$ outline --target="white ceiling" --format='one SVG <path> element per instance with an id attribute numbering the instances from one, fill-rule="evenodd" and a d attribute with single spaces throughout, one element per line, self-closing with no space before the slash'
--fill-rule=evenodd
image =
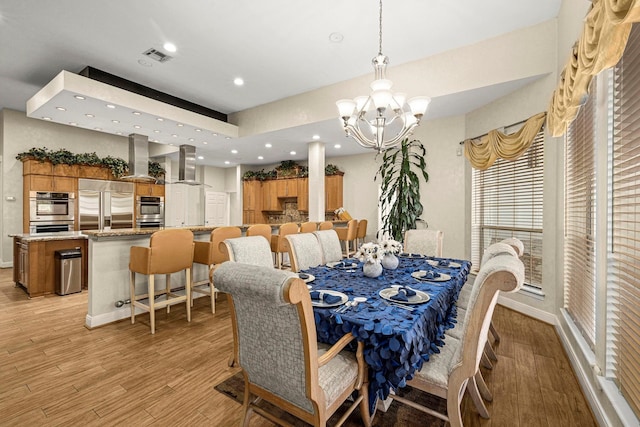
<path id="1" fill-rule="evenodd" d="M 3 0 L 0 5 L 0 107 L 25 111 L 26 102 L 62 70 L 77 72 L 89 66 L 224 113 L 231 113 L 363 75 L 372 74 L 370 61 L 377 51 L 378 3 L 373 0 L 275 0 L 263 1 L 139 0 L 107 2 L 103 0 Z M 441 0 L 387 0 L 383 6 L 383 52 L 390 57 L 391 67 L 549 20 L 557 16 L 561 0 L 460 0 L 456 2 Z M 306 145 L 316 133 L 327 143 L 327 156 L 352 154 L 363 151 L 354 142 L 345 140 L 337 119 L 268 134 L 203 145 L 205 138 L 195 134 L 193 144 L 204 158 L 199 164 L 223 166 L 225 160 L 232 164 L 269 164 L 291 158 L 298 160 L 306 158 Z M 465 113 L 531 82 L 526 79 L 436 98 L 430 106 L 427 119 Z M 169 62 L 159 63 L 142 55 L 149 47 L 162 51 L 165 41 L 173 42 L 178 49 Z M 329 35 L 338 32 L 344 37 L 340 43 L 331 42 Z M 244 86 L 236 87 L 232 81 L 238 75 L 245 80 Z M 273 142 L 273 149 L 262 148 L 266 142 Z M 169 144 L 172 137 L 158 141 Z M 237 155 L 229 153 L 232 148 L 239 150 Z M 77 111 L 82 117 L 87 111 Z"/>

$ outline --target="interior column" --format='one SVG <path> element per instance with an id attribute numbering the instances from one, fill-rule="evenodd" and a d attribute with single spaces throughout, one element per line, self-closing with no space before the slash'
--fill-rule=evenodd
<path id="1" fill-rule="evenodd" d="M 325 220 L 325 143 L 318 141 L 308 143 L 308 160 L 309 174 L 308 178 L 309 190 L 309 221 L 321 222 Z"/>

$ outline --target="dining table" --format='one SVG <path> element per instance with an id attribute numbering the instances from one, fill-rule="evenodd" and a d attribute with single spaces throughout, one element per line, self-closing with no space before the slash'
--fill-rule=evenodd
<path id="1" fill-rule="evenodd" d="M 386 399 L 391 391 L 403 387 L 432 355 L 444 345 L 444 331 L 455 326 L 457 314 L 456 303 L 460 290 L 465 283 L 472 263 L 465 260 L 431 257 L 414 254 L 404 254 L 399 257 L 398 268 L 391 270 L 385 268 L 380 276 L 373 278 L 363 275 L 363 263 L 355 259 L 346 259 L 340 262 L 314 267 L 301 271 L 301 277 L 306 280 L 311 292 L 318 341 L 332 345 L 347 333 L 353 334 L 356 340 L 364 342 L 364 359 L 368 366 L 370 409 L 373 413 L 378 399 Z M 324 295 L 331 295 L 330 303 L 323 300 Z M 415 294 L 403 301 L 406 293 Z M 335 295 L 341 296 L 340 301 L 336 301 Z"/>

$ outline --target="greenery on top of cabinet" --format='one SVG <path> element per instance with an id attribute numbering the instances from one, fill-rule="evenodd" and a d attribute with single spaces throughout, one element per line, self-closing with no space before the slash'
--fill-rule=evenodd
<path id="1" fill-rule="evenodd" d="M 282 161 L 280 165 L 274 169 L 269 171 L 262 169 L 258 171 L 246 171 L 243 175 L 243 180 L 247 181 L 254 180 L 264 181 L 266 180 L 280 178 L 301 178 L 308 177 L 309 173 L 308 165 L 300 165 L 296 162 L 291 160 L 286 161 Z M 325 167 L 325 175 L 343 175 L 343 172 L 338 169 L 338 167 L 332 164 L 327 164 Z"/>
<path id="2" fill-rule="evenodd" d="M 17 154 L 16 159 L 22 161 L 33 159 L 42 162 L 49 161 L 53 164 L 99 166 L 109 168 L 115 177 L 120 177 L 125 175 L 129 172 L 128 167 L 128 162 L 120 158 L 109 156 L 101 159 L 95 152 L 89 153 L 74 154 L 64 148 L 56 150 L 50 150 L 45 147 L 39 148 L 34 147 L 26 151 Z M 158 178 L 164 176 L 166 171 L 158 162 L 153 161 L 149 161 L 149 175 Z"/>

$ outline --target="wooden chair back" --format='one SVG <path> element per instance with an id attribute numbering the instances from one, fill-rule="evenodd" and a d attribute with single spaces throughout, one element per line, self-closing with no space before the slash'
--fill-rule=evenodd
<path id="1" fill-rule="evenodd" d="M 299 232 L 302 233 L 311 233 L 317 230 L 318 223 L 314 222 L 305 222 L 300 225 L 300 228 Z"/>
<path id="2" fill-rule="evenodd" d="M 215 228 L 212 232 L 210 237 L 210 241 L 212 246 L 212 264 L 221 264 L 221 263 L 229 260 L 228 253 L 220 250 L 220 243 L 227 239 L 241 237 L 242 235 L 241 229 L 238 227 L 232 226 L 223 227 Z"/>
<path id="3" fill-rule="evenodd" d="M 259 235 L 264 237 L 270 244 L 272 236 L 272 229 L 271 225 L 265 224 L 255 224 L 250 226 L 249 226 L 245 234 L 247 236 L 255 236 Z"/>
<path id="4" fill-rule="evenodd" d="M 318 227 L 318 230 L 329 230 L 334 228 L 333 222 L 329 221 L 324 221 L 320 223 Z"/>

